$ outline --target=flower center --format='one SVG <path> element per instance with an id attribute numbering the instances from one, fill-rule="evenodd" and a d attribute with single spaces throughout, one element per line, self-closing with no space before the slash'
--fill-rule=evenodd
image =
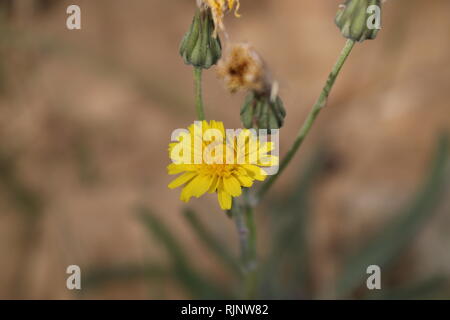
<path id="1" fill-rule="evenodd" d="M 205 174 L 222 177 L 227 177 L 231 176 L 234 171 L 236 167 L 236 165 L 224 164 L 203 164 L 200 169 L 199 171 Z"/>

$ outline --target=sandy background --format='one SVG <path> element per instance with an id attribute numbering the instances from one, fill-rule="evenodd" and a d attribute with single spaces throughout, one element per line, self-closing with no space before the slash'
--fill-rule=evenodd
<path id="1" fill-rule="evenodd" d="M 0 298 L 79 298 L 65 287 L 66 267 L 70 264 L 80 265 L 83 269 L 132 263 L 141 264 L 150 259 L 162 262 L 167 258 L 159 245 L 151 239 L 136 216 L 135 206 L 147 204 L 182 240 L 188 254 L 199 268 L 225 282 L 227 278 L 220 266 L 208 257 L 179 214 L 184 205 L 178 200 L 179 192 L 166 188 L 171 178 L 166 174 L 167 146 L 173 129 L 187 126 L 194 118 L 192 71 L 178 55 L 178 45 L 192 18 L 194 0 L 3 1 L 0 6 L 3 15 L 0 28 Z M 335 165 L 314 189 L 314 213 L 309 230 L 315 297 L 326 297 L 343 256 L 375 230 L 412 196 L 425 173 L 439 132 L 450 127 L 449 1 L 389 0 L 384 7 L 383 28 L 377 40 L 357 45 L 334 89 L 330 101 L 301 150 L 269 195 L 273 200 L 287 192 L 317 145 L 322 143 L 332 152 Z M 231 41 L 250 41 L 262 55 L 279 83 L 288 114 L 281 136 L 281 153 L 285 152 L 318 94 L 344 42 L 333 22 L 339 0 L 242 0 L 240 20 L 228 15 L 226 22 Z M 449 200 L 411 246 L 411 252 L 402 274 L 409 279 L 418 279 L 436 271 L 450 275 Z M 182 298 L 187 296 L 170 281 L 159 283 L 157 292 L 152 291 L 153 284 L 132 280 L 109 283 L 84 293 L 84 298 Z M 208 118 L 224 121 L 227 128 L 239 127 L 239 109 L 244 95 L 230 96 L 212 70 L 205 74 L 204 92 Z M 231 221 L 219 210 L 215 197 L 208 196 L 190 202 L 213 232 L 238 255 L 237 238 Z M 82 8 L 82 31 L 66 30 L 66 7 L 74 2 Z M 264 256 L 265 235 L 261 232 L 259 249 Z M 270 232 L 263 218 L 257 218 L 261 228 Z M 258 209 L 264 213 L 269 198 Z"/>

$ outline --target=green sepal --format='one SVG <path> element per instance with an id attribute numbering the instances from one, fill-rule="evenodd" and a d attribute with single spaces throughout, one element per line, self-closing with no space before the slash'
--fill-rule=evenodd
<path id="1" fill-rule="evenodd" d="M 335 22 L 344 37 L 352 40 L 361 42 L 365 40 L 371 40 L 375 39 L 379 31 L 377 28 L 369 28 L 368 22 L 375 13 L 367 9 L 372 6 L 377 6 L 381 9 L 381 0 L 347 0 L 338 11 L 335 20 Z"/>
<path id="2" fill-rule="evenodd" d="M 214 36 L 214 22 L 210 10 L 203 10 L 197 9 L 189 30 L 182 39 L 180 46 L 180 54 L 184 60 L 185 64 L 192 65 L 195 67 L 207 69 L 216 64 L 221 57 L 222 53 L 222 48 L 219 36 L 218 35 Z"/>
<path id="3" fill-rule="evenodd" d="M 259 94 L 252 91 L 247 96 L 241 109 L 241 121 L 244 127 L 248 129 L 250 128 L 259 129 L 278 129 L 282 127 L 286 116 L 286 112 L 281 98 L 277 96 L 273 102 L 267 94 Z"/>

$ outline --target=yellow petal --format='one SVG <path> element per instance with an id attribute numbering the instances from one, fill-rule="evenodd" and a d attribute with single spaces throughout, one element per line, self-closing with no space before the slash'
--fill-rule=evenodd
<path id="1" fill-rule="evenodd" d="M 223 122 L 217 122 L 216 125 L 217 125 L 217 129 L 219 129 L 223 135 L 225 135 L 225 131 L 226 133 L 225 128 Z"/>
<path id="2" fill-rule="evenodd" d="M 189 192 L 191 191 L 185 187 L 182 191 L 180 196 L 180 200 L 184 202 L 188 202 L 193 195 Z"/>
<path id="3" fill-rule="evenodd" d="M 270 155 L 268 155 L 264 157 L 259 158 L 258 165 L 261 166 L 274 166 L 279 165 L 279 158 L 276 156 Z"/>
<path id="4" fill-rule="evenodd" d="M 169 155 L 170 155 L 172 151 L 179 142 L 172 142 L 174 143 L 170 143 L 169 145 L 168 152 L 169 150 Z"/>
<path id="5" fill-rule="evenodd" d="M 249 176 L 241 175 L 236 176 L 236 177 L 239 181 L 242 186 L 247 187 L 251 187 L 253 184 L 253 178 L 252 180 Z"/>
<path id="6" fill-rule="evenodd" d="M 210 188 L 210 187 L 213 182 L 213 178 L 209 176 L 203 175 L 204 176 L 199 176 L 190 183 L 194 184 L 195 183 L 193 192 L 194 196 L 198 198 L 199 197 L 206 193 Z"/>
<path id="7" fill-rule="evenodd" d="M 178 174 L 184 171 L 185 171 L 181 164 L 179 165 L 172 163 L 167 166 L 167 168 L 168 174 L 171 175 Z"/>
<path id="8" fill-rule="evenodd" d="M 171 182 L 168 186 L 170 189 L 174 189 L 188 182 L 192 179 L 197 175 L 195 172 L 188 172 L 184 173 Z"/>
<path id="9" fill-rule="evenodd" d="M 189 171 L 195 171 L 196 169 L 195 165 L 178 164 L 172 163 L 167 166 L 168 174 L 172 175 L 182 173 L 180 172 Z"/>
<path id="10" fill-rule="evenodd" d="M 236 197 L 240 196 L 242 192 L 240 183 L 239 182 L 234 176 L 229 176 L 231 177 L 225 178 L 223 179 L 223 183 L 225 191 L 231 195 L 231 196 Z"/>
<path id="11" fill-rule="evenodd" d="M 250 177 L 256 180 L 262 181 L 265 180 L 266 176 L 265 172 L 260 168 L 254 165 L 243 165 L 244 169 L 246 169 Z"/>
<path id="12" fill-rule="evenodd" d="M 185 195 L 189 198 L 193 196 L 197 197 L 197 198 L 207 192 L 211 184 L 212 180 L 212 178 L 208 176 L 202 175 L 198 175 L 193 179 L 185 186 L 183 190 Z"/>
<path id="13" fill-rule="evenodd" d="M 208 191 L 210 193 L 212 193 L 216 191 L 219 183 L 219 178 L 218 176 L 214 176 L 212 182 Z"/>
<path id="14" fill-rule="evenodd" d="M 232 205 L 232 198 L 230 194 L 223 190 L 219 190 L 218 193 L 218 199 L 220 206 L 222 210 L 230 210 Z"/>
<path id="15" fill-rule="evenodd" d="M 230 11 L 233 7 L 235 2 L 236 2 L 235 15 L 236 17 L 240 17 L 240 14 L 238 13 L 240 6 L 240 1 L 238 0 L 228 0 L 228 4 Z"/>
<path id="16" fill-rule="evenodd" d="M 259 149 L 260 149 L 262 153 L 267 153 L 271 152 L 274 148 L 275 146 L 274 142 L 268 141 L 270 142 L 260 143 L 259 145 Z"/>

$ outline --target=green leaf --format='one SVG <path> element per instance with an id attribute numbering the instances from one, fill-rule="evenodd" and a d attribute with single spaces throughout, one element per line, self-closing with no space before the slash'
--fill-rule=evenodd
<path id="1" fill-rule="evenodd" d="M 445 291 L 449 289 L 448 283 L 448 279 L 443 276 L 435 276 L 428 279 L 413 284 L 405 287 L 389 289 L 377 290 L 366 297 L 368 299 L 397 300 L 411 300 L 436 299 L 440 297 Z"/>
<path id="2" fill-rule="evenodd" d="M 238 263 L 236 260 L 229 252 L 207 229 L 204 225 L 199 219 L 194 211 L 187 209 L 184 213 L 185 217 L 192 229 L 196 235 L 206 248 L 220 260 L 222 264 L 229 268 L 233 274 L 241 276 L 241 271 Z"/>
<path id="3" fill-rule="evenodd" d="M 149 279 L 162 278 L 168 276 L 167 270 L 162 266 L 152 263 L 148 264 L 138 265 L 131 264 L 109 267 L 99 267 L 88 270 L 83 277 L 83 289 L 92 289 L 111 282 L 122 281 L 131 281 L 129 280 L 144 278 Z"/>
<path id="4" fill-rule="evenodd" d="M 38 218 L 42 212 L 43 206 L 42 200 L 38 193 L 26 186 L 19 176 L 16 166 L 16 157 L 10 154 L 6 154 L 2 151 L 0 151 L 0 186 L 3 186 L 4 190 L 8 195 L 11 202 L 18 210 L 31 220 L 34 220 Z"/>
<path id="5" fill-rule="evenodd" d="M 309 290 L 308 286 L 309 272 L 307 263 L 308 249 L 306 232 L 309 212 L 310 212 L 309 203 L 310 192 L 318 176 L 322 173 L 329 156 L 323 150 L 323 148 L 319 148 L 311 158 L 302 172 L 293 191 L 272 208 L 271 213 L 272 224 L 275 229 L 275 234 L 270 256 L 266 264 L 265 271 L 266 285 L 273 287 L 267 289 L 267 293 L 276 290 L 275 287 L 279 287 L 278 291 L 292 290 L 297 295 L 299 290 L 303 290 L 303 296 Z M 281 280 L 273 276 L 275 274 L 286 276 L 288 283 L 275 283 Z M 289 298 L 292 294 L 285 292 L 278 292 L 276 296 L 281 295 Z M 287 275 L 283 267 L 289 267 L 291 274 Z"/>
<path id="6" fill-rule="evenodd" d="M 172 261 L 172 273 L 175 278 L 187 291 L 194 299 L 225 299 L 230 296 L 211 280 L 204 277 L 191 267 L 185 255 L 183 250 L 176 239 L 167 228 L 164 224 L 159 221 L 157 217 L 152 214 L 147 208 L 142 207 L 138 209 L 140 217 L 148 229 L 164 246 Z"/>
<path id="7" fill-rule="evenodd" d="M 343 298 L 348 297 L 355 289 L 362 285 L 367 276 L 366 269 L 369 265 L 378 265 L 383 269 L 388 267 L 417 234 L 423 226 L 437 210 L 438 205 L 443 198 L 443 194 L 446 184 L 446 178 L 445 173 L 449 158 L 449 145 L 448 136 L 442 136 L 439 140 L 431 169 L 425 181 L 412 202 L 390 222 L 385 225 L 364 247 L 344 264 L 344 269 L 337 283 L 337 296 Z"/>

